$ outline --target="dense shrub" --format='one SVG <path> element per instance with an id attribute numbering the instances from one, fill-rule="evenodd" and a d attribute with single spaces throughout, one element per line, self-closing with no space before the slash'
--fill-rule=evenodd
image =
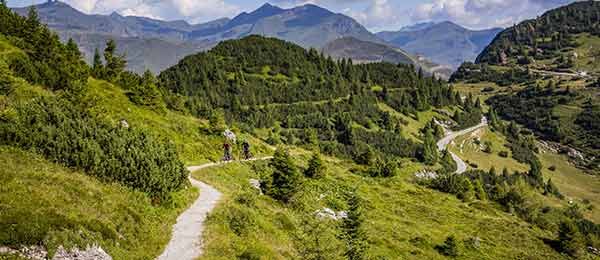
<path id="1" fill-rule="evenodd" d="M 187 182 L 187 171 L 180 160 L 173 144 L 159 139 L 140 130 L 113 125 L 98 120 L 86 113 L 78 107 L 65 100 L 51 97 L 41 97 L 27 104 L 16 106 L 17 116 L 12 121 L 0 122 L 0 139 L 2 144 L 12 145 L 35 150 L 44 155 L 51 160 L 65 165 L 82 169 L 91 175 L 108 182 L 117 182 L 137 190 L 143 191 L 158 200 L 168 199 L 170 192 L 182 189 Z"/>

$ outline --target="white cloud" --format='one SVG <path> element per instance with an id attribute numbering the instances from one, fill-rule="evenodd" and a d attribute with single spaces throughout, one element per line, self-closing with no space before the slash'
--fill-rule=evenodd
<path id="1" fill-rule="evenodd" d="M 411 12 L 411 18 L 414 22 L 429 21 L 441 21 L 448 20 L 473 28 L 505 27 L 521 21 L 541 15 L 545 11 L 574 1 L 571 0 L 434 0 L 431 2 L 419 5 Z"/>

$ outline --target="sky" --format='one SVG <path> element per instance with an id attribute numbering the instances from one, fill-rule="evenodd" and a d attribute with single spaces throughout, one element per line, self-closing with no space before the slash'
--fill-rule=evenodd
<path id="1" fill-rule="evenodd" d="M 496 27 L 507 27 L 526 19 L 533 18 L 540 15 L 545 11 L 575 1 L 573 0 L 61 0 L 81 11 L 90 14 L 109 14 L 115 11 L 123 15 L 130 15 L 143 16 L 165 20 L 185 20 L 191 23 L 199 23 L 225 17 L 231 18 L 242 12 L 251 12 L 267 2 L 282 7 L 287 8 L 308 3 L 315 4 L 352 17 L 373 32 L 385 30 L 397 30 L 404 26 L 422 22 L 430 22 L 451 21 L 471 29 L 482 29 Z M 7 0 L 10 7 L 23 6 L 45 2 L 45 0 Z"/>

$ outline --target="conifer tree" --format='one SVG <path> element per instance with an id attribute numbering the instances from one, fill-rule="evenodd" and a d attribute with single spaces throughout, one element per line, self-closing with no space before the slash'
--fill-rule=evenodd
<path id="1" fill-rule="evenodd" d="M 566 253 L 571 256 L 576 257 L 581 254 L 584 247 L 584 242 L 582 237 L 577 226 L 572 221 L 568 220 L 560 223 L 559 228 L 558 234 L 558 238 L 559 246 L 562 252 Z"/>
<path id="2" fill-rule="evenodd" d="M 96 47 L 94 54 L 92 68 L 92 76 L 99 79 L 103 78 L 103 74 L 104 66 L 102 62 L 102 59 L 98 49 Z"/>
<path id="3" fill-rule="evenodd" d="M 105 50 L 104 51 L 104 59 L 106 64 L 105 67 L 105 71 L 104 75 L 106 80 L 114 82 L 120 75 L 125 69 L 126 65 L 126 61 L 124 57 L 116 54 L 117 48 L 116 42 L 112 39 L 107 41 Z"/>
<path id="4" fill-rule="evenodd" d="M 269 195 L 276 199 L 287 203 L 299 189 L 301 182 L 301 176 L 288 151 L 280 148 L 275 152 L 274 157 L 270 164 L 273 169 L 271 188 Z"/>
<path id="5" fill-rule="evenodd" d="M 427 164 L 428 165 L 435 165 L 438 161 L 439 157 L 439 153 L 438 151 L 436 142 L 431 131 L 429 131 L 425 134 L 422 155 L 423 162 Z"/>
<path id="6" fill-rule="evenodd" d="M 474 181 L 475 196 L 476 194 L 477 199 L 482 200 L 482 201 L 487 200 L 487 194 L 483 186 L 482 182 L 478 179 Z"/>
<path id="7" fill-rule="evenodd" d="M 324 164 L 319 153 L 314 153 L 309 162 L 308 168 L 305 170 L 304 174 L 306 177 L 313 178 L 319 178 L 323 176 L 325 172 L 326 169 Z"/>
<path id="8" fill-rule="evenodd" d="M 448 150 L 444 150 L 442 153 L 442 158 L 440 162 L 445 173 L 452 173 L 456 172 L 457 168 L 456 162 L 455 162 L 450 153 Z"/>
<path id="9" fill-rule="evenodd" d="M 349 260 L 359 260 L 366 259 L 365 253 L 368 247 L 366 239 L 366 235 L 363 229 L 362 225 L 364 221 L 363 213 L 362 202 L 358 194 L 354 193 L 350 196 L 348 203 L 349 207 L 348 212 L 348 216 L 343 220 L 342 227 L 344 238 L 347 244 L 347 249 L 345 255 Z"/>

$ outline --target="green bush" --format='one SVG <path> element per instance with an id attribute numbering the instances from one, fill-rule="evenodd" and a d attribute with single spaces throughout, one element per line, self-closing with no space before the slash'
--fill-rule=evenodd
<path id="1" fill-rule="evenodd" d="M 320 155 L 318 153 L 314 153 L 312 157 L 309 162 L 308 168 L 304 171 L 304 175 L 307 177 L 312 178 L 319 178 L 323 176 L 326 170 L 325 166 L 322 160 Z"/>
<path id="2" fill-rule="evenodd" d="M 170 193 L 184 187 L 187 183 L 187 171 L 180 160 L 175 145 L 167 141 L 159 139 L 140 130 L 121 126 L 114 126 L 96 119 L 69 101 L 52 97 L 41 97 L 27 104 L 21 104 L 16 107 L 17 115 L 15 119 L 8 122 L 0 122 L 0 143 L 35 150 L 49 159 L 67 166 L 79 168 L 93 176 L 107 182 L 116 182 L 128 187 L 147 193 L 158 202 L 170 199 Z"/>
<path id="3" fill-rule="evenodd" d="M 455 257 L 459 256 L 460 250 L 459 252 L 460 242 L 453 236 L 448 236 L 444 242 L 443 244 L 436 246 L 436 248 L 440 254 L 451 257 Z"/>

